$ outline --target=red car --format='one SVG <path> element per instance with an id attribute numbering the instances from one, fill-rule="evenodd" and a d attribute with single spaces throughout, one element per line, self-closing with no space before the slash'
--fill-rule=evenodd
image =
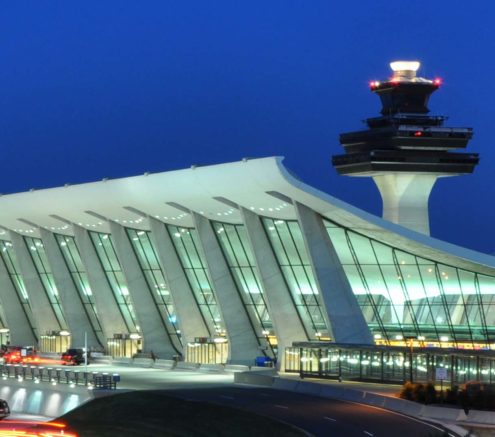
<path id="1" fill-rule="evenodd" d="M 39 362 L 39 357 L 36 353 L 34 347 L 9 346 L 7 350 L 3 356 L 4 364 L 27 364 L 29 363 L 34 364 Z"/>

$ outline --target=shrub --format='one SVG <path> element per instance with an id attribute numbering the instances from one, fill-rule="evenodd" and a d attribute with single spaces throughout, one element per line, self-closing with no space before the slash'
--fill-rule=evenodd
<path id="1" fill-rule="evenodd" d="M 436 403 L 437 401 L 437 392 L 434 384 L 430 382 L 426 384 L 425 389 L 425 403 L 429 404 L 432 403 Z"/>
<path id="2" fill-rule="evenodd" d="M 415 383 L 413 389 L 413 400 L 420 403 L 425 403 L 426 399 L 426 391 L 425 387 L 426 386 L 421 383 Z"/>
<path id="3" fill-rule="evenodd" d="M 414 384 L 410 382 L 406 382 L 403 386 L 400 393 L 399 392 L 399 397 L 403 399 L 410 400 L 412 401 L 413 399 L 413 392 Z"/>
<path id="4" fill-rule="evenodd" d="M 457 405 L 459 401 L 459 387 L 457 386 L 453 386 L 452 389 L 447 388 L 444 400 L 444 402 L 448 404 Z"/>
<path id="5" fill-rule="evenodd" d="M 426 403 L 435 403 L 437 399 L 437 393 L 434 384 L 430 383 L 427 384 L 406 382 L 403 386 L 399 395 L 400 398 L 417 402 Z"/>

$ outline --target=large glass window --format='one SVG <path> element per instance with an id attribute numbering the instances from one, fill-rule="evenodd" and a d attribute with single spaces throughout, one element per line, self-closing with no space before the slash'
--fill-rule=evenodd
<path id="1" fill-rule="evenodd" d="M 43 244 L 41 239 L 30 237 L 24 237 L 24 240 L 38 274 L 47 297 L 51 305 L 53 311 L 55 315 L 59 330 L 66 330 L 68 326 L 64 316 L 58 292 L 45 251 Z"/>
<path id="2" fill-rule="evenodd" d="M 197 234 L 195 229 L 166 225 L 180 261 L 204 320 L 209 329 L 211 337 L 213 336 L 225 334 L 225 327 L 220 315 L 214 291 L 207 273 L 206 264 L 199 250 L 199 243 Z"/>
<path id="3" fill-rule="evenodd" d="M 256 334 L 261 344 L 270 349 L 275 354 L 276 339 L 274 335 L 272 322 L 269 315 L 261 284 L 256 271 L 254 258 L 249 246 L 245 229 L 243 225 L 236 225 L 213 222 L 213 226 L 224 255 L 227 261 L 230 270 L 233 276 L 253 326 L 257 328 Z"/>
<path id="4" fill-rule="evenodd" d="M 262 221 L 274 252 L 291 293 L 292 298 L 310 339 L 322 339 L 329 338 L 329 331 L 324 318 L 318 290 L 300 228 L 297 221 L 276 220 L 269 218 L 263 218 Z"/>
<path id="5" fill-rule="evenodd" d="M 162 318 L 164 325 L 171 340 L 177 351 L 181 350 L 182 344 L 179 326 L 171 294 L 166 282 L 155 251 L 150 238 L 150 232 L 127 228 L 127 233 L 130 240 L 151 294 Z"/>
<path id="6" fill-rule="evenodd" d="M 75 242 L 75 238 L 67 235 L 55 234 L 55 236 L 64 260 L 69 271 L 86 314 L 96 335 L 102 345 L 103 340 L 104 341 L 102 329 L 99 319 L 93 295 L 84 266 L 82 262 L 80 254 Z"/>
<path id="7" fill-rule="evenodd" d="M 17 262 L 12 243 L 8 241 L 0 240 L 0 250 L 2 260 L 9 275 L 9 278 L 16 292 L 21 307 L 26 315 L 29 325 L 35 339 L 38 339 L 37 331 L 33 322 L 33 316 L 29 301 L 28 295 L 25 288 L 24 283 L 18 269 Z M 3 320 L 1 320 L 2 326 L 6 326 Z"/>
<path id="8" fill-rule="evenodd" d="M 129 333 L 139 333 L 140 329 L 137 322 L 133 306 L 119 260 L 118 260 L 110 234 L 92 232 L 89 232 L 98 257 L 120 311 L 126 324 Z"/>
<path id="9" fill-rule="evenodd" d="M 366 320 L 378 341 L 392 344 L 409 340 L 425 345 L 448 347 L 448 346 L 478 348 L 492 347 L 495 340 L 495 278 L 451 266 L 403 251 L 340 226 L 328 220 L 324 219 L 328 234 L 334 245 Z"/>

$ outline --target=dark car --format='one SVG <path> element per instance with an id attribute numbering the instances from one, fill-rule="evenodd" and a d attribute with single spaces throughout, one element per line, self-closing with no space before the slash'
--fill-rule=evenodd
<path id="1" fill-rule="evenodd" d="M 79 365 L 84 363 L 85 361 L 85 353 L 83 349 L 79 348 L 73 348 L 69 349 L 64 353 L 61 355 L 62 364 L 66 365 Z M 89 358 L 88 360 L 88 365 L 89 363 Z"/>
<path id="2" fill-rule="evenodd" d="M 6 400 L 0 399 L 0 420 L 10 415 L 10 409 L 8 404 Z"/>

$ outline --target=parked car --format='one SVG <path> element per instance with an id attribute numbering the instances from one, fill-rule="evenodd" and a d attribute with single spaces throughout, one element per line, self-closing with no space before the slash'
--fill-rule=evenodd
<path id="1" fill-rule="evenodd" d="M 5 418 L 9 416 L 10 414 L 10 408 L 6 400 L 0 399 L 0 420 Z"/>
<path id="2" fill-rule="evenodd" d="M 84 349 L 80 348 L 71 348 L 66 350 L 66 352 L 62 354 L 61 358 L 63 366 L 64 365 L 79 365 L 84 363 L 85 361 L 85 353 Z M 88 365 L 89 363 L 89 356 L 88 358 Z"/>

